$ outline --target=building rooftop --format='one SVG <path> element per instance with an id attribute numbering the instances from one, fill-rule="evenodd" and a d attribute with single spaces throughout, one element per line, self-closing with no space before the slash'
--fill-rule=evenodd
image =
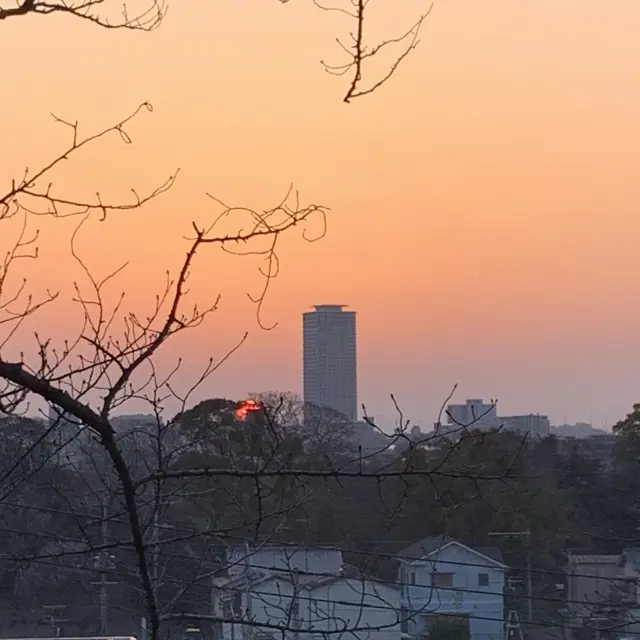
<path id="1" fill-rule="evenodd" d="M 568 562 L 571 564 L 614 564 L 618 562 L 620 558 L 620 555 L 586 554 L 568 554 Z"/>
<path id="2" fill-rule="evenodd" d="M 314 305 L 315 312 L 341 312 L 346 305 L 338 304 L 324 304 L 320 305 Z"/>
<path id="3" fill-rule="evenodd" d="M 397 555 L 404 559 L 412 559 L 416 560 L 421 558 L 434 552 L 448 544 L 453 543 L 462 544 L 470 549 L 491 559 L 501 564 L 504 564 L 502 553 L 497 547 L 483 546 L 470 546 L 449 537 L 425 537 L 406 548 Z"/>

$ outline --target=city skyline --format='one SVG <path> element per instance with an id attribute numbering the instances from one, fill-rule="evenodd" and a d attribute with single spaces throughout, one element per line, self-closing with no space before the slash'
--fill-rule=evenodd
<path id="1" fill-rule="evenodd" d="M 4 153 L 0 155 L 0 406 L 2 489 L 0 625 L 15 640 L 316 640 L 321 634 L 375 640 L 625 640 L 637 633 L 640 604 L 640 473 L 640 281 L 638 277 L 640 105 L 640 1 L 619 0 L 605 12 L 597 0 L 485 0 L 481 3 L 249 0 L 192 4 L 157 0 L 0 0 L 0 55 L 10 62 L 4 70 Z"/>
<path id="2" fill-rule="evenodd" d="M 241 397 L 249 391 L 276 386 L 300 392 L 299 313 L 319 299 L 348 301 L 360 314 L 359 397 L 373 415 L 395 417 L 389 394 L 394 392 L 406 414 L 429 424 L 456 382 L 459 398 L 498 395 L 510 415 L 538 407 L 557 423 L 583 421 L 609 425 L 624 417 L 638 397 L 640 290 L 636 275 L 634 242 L 639 230 L 636 156 L 640 141 L 637 112 L 640 90 L 627 80 L 640 72 L 640 45 L 634 28 L 640 21 L 640 4 L 621 0 L 605 21 L 596 0 L 562 3 L 543 0 L 532 6 L 489 0 L 479 4 L 438 3 L 425 25 L 422 44 L 395 75 L 393 86 L 349 106 L 336 99 L 344 80 L 325 74 L 318 60 L 340 58 L 332 37 L 346 27 L 338 15 L 323 14 L 305 3 L 270 6 L 203 7 L 198 17 L 185 6 L 172 6 L 168 25 L 141 41 L 124 32 L 104 32 L 64 19 L 16 21 L 3 35 L 0 50 L 7 60 L 19 55 L 22 65 L 6 69 L 6 84 L 30 99 L 5 104 L 7 153 L 0 160 L 0 173 L 10 178 L 54 155 L 69 138 L 48 113 L 78 122 L 86 134 L 118 120 L 145 99 L 155 107 L 130 125 L 131 145 L 105 143 L 66 167 L 55 183 L 60 192 L 129 199 L 130 188 L 151 189 L 180 167 L 176 188 L 141 211 L 88 222 L 75 241 L 95 273 L 109 274 L 128 260 L 131 264 L 109 287 L 114 300 L 126 288 L 128 304 L 146 315 L 164 286 L 167 268 L 175 276 L 193 220 L 205 227 L 216 213 L 207 192 L 233 205 L 263 209 L 279 202 L 292 182 L 302 200 L 330 206 L 327 237 L 311 245 L 295 235 L 279 244 L 280 269 L 261 311 L 272 331 L 262 332 L 246 294 L 259 291 L 261 261 L 202 252 L 191 277 L 190 299 L 206 305 L 222 294 L 218 312 L 199 329 L 174 342 L 157 356 L 166 371 L 187 354 L 179 384 L 187 390 L 211 357 L 219 358 L 248 331 L 249 339 L 211 380 L 205 394 Z M 73 282 L 85 277 L 67 250 L 76 219 L 54 223 L 41 219 L 40 258 L 20 266 L 34 294 L 61 289 L 63 296 L 47 310 L 46 328 L 58 345 L 81 320 L 80 311 L 69 302 Z M 416 16 L 413 8 L 380 8 L 380 20 L 403 26 Z M 13 341 L 16 354 L 33 348 L 32 332 L 43 328 L 34 318 Z M 190 76 L 208 78 L 212 65 L 229 95 L 222 101 L 207 81 L 193 82 Z M 212 42 L 234 54 L 220 64 L 201 55 Z M 56 48 L 56 63 L 43 69 L 40 51 Z M 318 219 L 308 225 L 312 237 L 323 225 Z M 269 101 L 257 100 L 269 88 Z"/>
<path id="3" fill-rule="evenodd" d="M 364 409 L 368 416 L 373 416 L 381 428 L 390 432 L 397 425 L 398 413 L 390 396 L 392 392 L 405 421 L 420 426 L 423 431 L 429 431 L 437 419 L 443 402 L 457 383 L 457 389 L 448 404 L 455 405 L 465 404 L 467 398 L 495 398 L 502 415 L 524 415 L 540 413 L 549 417 L 552 426 L 588 424 L 597 429 L 609 430 L 630 411 L 631 407 L 621 407 L 621 413 L 609 420 L 596 412 L 580 411 L 550 410 L 543 400 L 535 397 L 525 398 L 523 393 L 505 394 L 497 387 L 487 387 L 480 376 L 475 380 L 469 377 L 464 384 L 454 379 L 448 387 L 441 383 L 442 395 L 424 394 L 422 402 L 417 402 L 401 389 L 394 392 L 391 386 L 382 388 L 382 395 L 363 392 L 362 397 L 358 397 L 357 414 L 360 418 Z M 208 398 L 223 397 L 239 401 L 261 391 L 277 391 L 298 393 L 304 399 L 304 370 L 300 346 L 303 342 L 303 331 L 298 319 L 297 325 L 301 328 L 291 332 L 293 339 L 286 352 L 275 355 L 267 370 L 252 370 L 248 372 L 241 367 L 241 376 L 236 368 L 243 360 L 241 351 L 237 361 L 229 360 L 225 366 L 233 374 L 224 378 L 225 384 L 219 385 L 217 380 L 196 390 L 192 396 L 193 404 Z M 258 332 L 257 337 L 268 342 L 271 335 L 301 317 L 299 312 L 292 317 L 281 317 L 277 327 L 271 332 Z M 123 414 L 145 413 L 145 405 L 134 400 Z M 364 367 L 358 355 L 358 390 L 360 377 L 366 381 L 369 376 L 366 366 L 372 363 L 365 361 Z M 368 318 L 362 318 L 362 329 L 367 333 Z M 378 370 L 379 364 L 373 361 L 373 369 Z M 38 409 L 37 416 L 45 415 Z M 327 305 L 308 305 L 312 307 Z M 336 305 L 348 307 L 353 305 Z"/>

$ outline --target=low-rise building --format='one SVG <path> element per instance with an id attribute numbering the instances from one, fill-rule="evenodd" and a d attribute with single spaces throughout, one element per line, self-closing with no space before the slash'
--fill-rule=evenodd
<path id="1" fill-rule="evenodd" d="M 356 569 L 343 564 L 341 551 L 332 549 L 296 548 L 292 546 L 269 546 L 253 551 L 248 548 L 231 552 L 227 582 L 218 585 L 218 613 L 223 621 L 221 632 L 222 640 L 320 640 L 328 638 L 356 640 L 401 640 L 399 589 L 397 585 L 364 575 Z"/>
<path id="2" fill-rule="evenodd" d="M 401 610 L 403 633 L 414 638 L 423 638 L 428 635 L 430 625 L 441 616 L 457 616 L 468 626 L 470 640 L 502 640 L 504 631 L 504 588 L 506 567 L 499 549 L 492 547 L 482 547 L 472 548 L 452 539 L 442 538 L 424 538 L 407 548 L 398 555 Z"/>
<path id="3" fill-rule="evenodd" d="M 451 404 L 447 406 L 446 412 L 448 420 L 446 425 L 443 425 L 444 431 L 453 431 L 464 428 L 473 429 L 493 429 L 499 427 L 499 420 L 497 416 L 497 403 L 492 401 L 486 403 L 481 399 L 467 399 L 464 404 Z"/>
<path id="4" fill-rule="evenodd" d="M 569 554 L 566 569 L 567 595 L 564 613 L 566 634 L 567 639 L 583 638 L 583 631 L 594 632 L 602 638 L 619 638 L 625 635 L 636 636 L 640 630 L 640 592 L 638 588 L 640 573 L 640 549 L 628 548 L 621 554 Z"/>
<path id="5" fill-rule="evenodd" d="M 595 616 L 597 611 L 612 600 L 613 586 L 620 573 L 620 555 L 586 554 L 568 554 L 566 567 L 567 597 L 567 610 L 572 621 L 579 623 L 583 620 Z"/>
<path id="6" fill-rule="evenodd" d="M 498 418 L 503 429 L 513 431 L 526 436 L 532 440 L 536 440 L 549 437 L 550 429 L 550 422 L 547 416 L 539 414 L 523 414 L 525 415 L 506 416 Z"/>

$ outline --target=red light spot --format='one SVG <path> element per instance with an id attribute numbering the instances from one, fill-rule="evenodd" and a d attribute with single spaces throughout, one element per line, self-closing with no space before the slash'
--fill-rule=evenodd
<path id="1" fill-rule="evenodd" d="M 252 399 L 248 399 L 240 402 L 234 412 L 236 418 L 240 420 L 245 420 L 249 412 L 257 411 L 261 409 L 261 404 Z"/>

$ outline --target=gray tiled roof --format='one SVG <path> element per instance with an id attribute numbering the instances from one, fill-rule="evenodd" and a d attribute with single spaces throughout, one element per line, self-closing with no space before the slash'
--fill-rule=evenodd
<path id="1" fill-rule="evenodd" d="M 620 559 L 620 555 L 587 554 L 568 554 L 568 562 L 573 564 L 599 565 L 604 564 L 616 564 Z"/>

